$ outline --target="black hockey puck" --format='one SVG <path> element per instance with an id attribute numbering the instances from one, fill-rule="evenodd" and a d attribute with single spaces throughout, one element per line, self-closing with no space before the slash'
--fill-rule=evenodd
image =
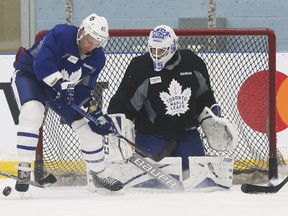
<path id="1" fill-rule="evenodd" d="M 3 190 L 3 195 L 5 196 L 9 196 L 12 190 L 12 189 L 10 186 L 6 186 Z"/>

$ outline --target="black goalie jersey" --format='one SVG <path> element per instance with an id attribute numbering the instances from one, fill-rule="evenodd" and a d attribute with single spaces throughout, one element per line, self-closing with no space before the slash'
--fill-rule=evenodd
<path id="1" fill-rule="evenodd" d="M 127 69 L 123 79 L 117 91 L 111 100 L 108 109 L 108 114 L 117 113 L 124 113 L 129 120 L 134 120 L 136 130 L 142 133 L 165 135 L 178 135 L 195 128 L 199 125 L 198 120 L 198 116 L 202 111 L 205 106 L 210 107 L 216 103 L 209 79 L 208 71 L 204 62 L 201 58 L 189 50 L 179 50 L 166 65 L 164 69 L 159 72 L 154 71 L 153 66 L 153 62 L 148 53 L 144 55 L 133 58 Z"/>

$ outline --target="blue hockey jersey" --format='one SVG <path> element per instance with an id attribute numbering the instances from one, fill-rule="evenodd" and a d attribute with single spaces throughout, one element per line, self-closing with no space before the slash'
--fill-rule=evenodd
<path id="1" fill-rule="evenodd" d="M 15 60 L 14 66 L 16 70 L 24 71 L 28 73 L 34 73 L 36 78 L 45 89 L 51 89 L 51 93 L 53 89 L 43 82 L 46 77 L 58 71 L 61 73 L 64 79 L 78 83 L 75 89 L 75 99 L 77 104 L 82 100 L 90 96 L 91 92 L 95 87 L 98 76 L 105 64 L 105 55 L 102 47 L 92 50 L 89 55 L 81 54 L 79 51 L 77 41 L 76 42 L 78 27 L 65 24 L 59 24 L 45 34 L 29 49 L 25 52 L 21 51 L 16 62 Z"/>

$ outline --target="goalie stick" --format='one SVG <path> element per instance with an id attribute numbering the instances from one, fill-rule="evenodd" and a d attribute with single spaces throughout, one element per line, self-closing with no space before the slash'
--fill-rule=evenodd
<path id="1" fill-rule="evenodd" d="M 158 162 L 171 153 L 176 146 L 176 140 L 172 139 L 168 142 L 166 146 L 157 154 L 156 155 L 152 155 L 148 153 L 143 149 L 136 145 L 136 144 L 129 140 L 118 132 L 112 121 L 111 126 L 116 129 L 113 135 L 126 141 L 129 145 L 142 154 L 152 159 L 157 162 Z M 87 113 L 78 106 L 75 104 L 71 104 L 71 108 L 72 108 L 79 113 L 85 117 L 89 120 L 94 122 L 96 125 L 99 124 L 97 120 L 94 116 L 89 113 Z M 105 115 L 107 114 L 102 114 Z"/>
<path id="2" fill-rule="evenodd" d="M 169 174 L 167 174 L 161 170 L 158 166 L 154 164 L 149 162 L 149 161 L 138 154 L 136 153 L 135 152 L 129 160 L 129 161 L 135 165 L 143 171 L 151 176 L 157 180 L 162 184 L 168 188 L 171 189 L 178 191 L 183 191 L 184 189 L 182 183 Z"/>
<path id="3" fill-rule="evenodd" d="M 4 176 L 15 180 L 18 181 L 40 188 L 44 188 L 49 185 L 49 186 L 57 181 L 57 180 L 53 174 L 50 174 L 41 181 L 39 182 L 29 180 L 18 178 L 18 177 L 14 175 L 1 170 L 0 171 L 0 175 L 2 175 Z"/>
<path id="4" fill-rule="evenodd" d="M 271 185 L 265 186 L 249 184 L 242 184 L 241 187 L 241 191 L 245 193 L 251 194 L 266 193 L 277 193 L 288 181 L 288 177 L 286 177 L 280 184 L 276 185 Z"/>

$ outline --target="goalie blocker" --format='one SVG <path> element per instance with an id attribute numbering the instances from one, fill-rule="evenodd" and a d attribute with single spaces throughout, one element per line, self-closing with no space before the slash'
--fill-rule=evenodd
<path id="1" fill-rule="evenodd" d="M 208 107 L 205 107 L 200 115 L 198 119 L 201 127 L 207 139 L 209 146 L 213 149 L 219 151 L 230 151 L 235 149 L 238 143 L 238 133 L 235 125 L 225 118 L 216 116 Z"/>

